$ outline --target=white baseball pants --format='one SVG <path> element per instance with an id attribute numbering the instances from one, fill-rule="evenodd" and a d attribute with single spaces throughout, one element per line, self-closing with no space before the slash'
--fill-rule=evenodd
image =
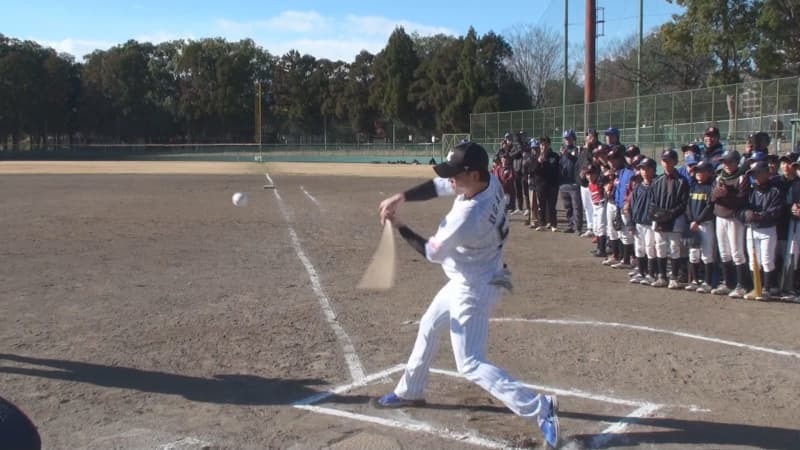
<path id="1" fill-rule="evenodd" d="M 608 235 L 609 240 L 620 240 L 624 246 L 634 243 L 630 232 L 624 227 L 619 231 L 614 228 L 613 223 L 618 208 L 612 200 L 606 201 L 606 215 Z M 627 221 L 623 214 L 623 222 L 627 222 Z"/>
<path id="2" fill-rule="evenodd" d="M 591 197 L 591 193 L 588 187 L 580 186 L 580 192 L 585 216 L 586 230 L 591 230 L 594 234 L 594 216 L 593 205 Z"/>
<path id="3" fill-rule="evenodd" d="M 713 263 L 715 259 L 714 255 L 715 249 L 715 232 L 714 221 L 710 220 L 706 222 L 698 224 L 699 228 L 700 241 L 700 248 L 689 248 L 689 259 L 690 263 L 698 263 L 702 260 L 703 264 L 709 264 Z"/>
<path id="4" fill-rule="evenodd" d="M 636 231 L 634 239 L 635 254 L 636 258 L 641 258 L 646 257 L 650 259 L 656 258 L 655 233 L 651 225 L 636 224 Z"/>
<path id="5" fill-rule="evenodd" d="M 675 259 L 680 258 L 681 254 L 682 237 L 680 232 L 661 232 L 655 231 L 655 238 L 656 256 L 659 258 L 668 258 Z"/>
<path id="6" fill-rule="evenodd" d="M 540 396 L 524 386 L 501 369 L 488 362 L 485 357 L 490 312 L 502 293 L 499 287 L 490 285 L 470 286 L 450 280 L 438 293 L 421 319 L 415 344 L 402 377 L 394 391 L 399 397 L 407 399 L 423 399 L 428 378 L 430 365 L 438 349 L 438 343 L 441 332 L 449 326 L 452 347 L 458 372 L 469 380 L 477 384 L 503 403 L 517 415 L 528 418 L 537 416 L 540 409 Z"/>
<path id="7" fill-rule="evenodd" d="M 758 261 L 763 268 L 764 272 L 772 272 L 775 268 L 775 253 L 777 242 L 776 226 L 762 228 L 748 228 L 746 235 L 746 240 L 748 252 L 753 248 L 753 244 L 755 241 L 755 250 L 757 254 Z M 760 270 L 755 265 L 753 260 L 749 264 L 751 271 Z"/>
<path id="8" fill-rule="evenodd" d="M 745 264 L 746 262 L 743 246 L 743 241 L 745 228 L 743 223 L 735 218 L 728 218 L 716 217 L 716 234 L 721 263 L 732 261 L 737 265 Z"/>
<path id="9" fill-rule="evenodd" d="M 592 205 L 593 213 L 593 231 L 596 236 L 606 236 L 607 227 L 606 216 L 606 202 L 604 201 L 594 205 Z"/>

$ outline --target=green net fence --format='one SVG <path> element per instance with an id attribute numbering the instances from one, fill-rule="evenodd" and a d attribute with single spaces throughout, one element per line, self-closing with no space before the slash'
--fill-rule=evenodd
<path id="1" fill-rule="evenodd" d="M 617 127 L 621 133 L 621 143 L 638 144 L 644 152 L 654 155 L 657 150 L 667 146 L 673 147 L 693 142 L 702 137 L 703 130 L 712 124 L 720 128 L 723 141 L 729 146 L 741 146 L 752 131 L 768 131 L 772 137 L 775 149 L 780 152 L 789 150 L 798 143 L 792 141 L 792 119 L 796 119 L 800 110 L 800 76 L 772 80 L 754 81 L 717 87 L 643 96 L 638 99 L 639 119 L 637 123 L 637 99 L 632 97 L 590 103 L 586 112 L 581 104 L 532 110 L 470 114 L 470 136 L 489 148 L 496 148 L 505 133 L 526 130 L 530 136 L 549 135 L 554 142 L 560 142 L 563 130 L 571 128 L 579 134 L 588 128 L 603 130 L 609 127 Z"/>

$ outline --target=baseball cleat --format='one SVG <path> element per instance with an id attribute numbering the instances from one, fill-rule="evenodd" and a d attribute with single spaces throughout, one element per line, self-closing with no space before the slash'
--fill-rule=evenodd
<path id="1" fill-rule="evenodd" d="M 556 448 L 558 442 L 559 434 L 558 401 L 556 396 L 543 395 L 542 409 L 537 419 L 539 427 L 548 445 L 552 448 Z"/>
<path id="2" fill-rule="evenodd" d="M 666 279 L 660 277 L 652 283 L 651 284 L 652 287 L 660 288 L 668 286 L 668 283 Z"/>
<path id="3" fill-rule="evenodd" d="M 706 283 L 702 283 L 696 290 L 697 293 L 711 293 L 713 289 L 710 285 Z"/>
<path id="4" fill-rule="evenodd" d="M 744 297 L 744 296 L 747 292 L 743 287 L 737 286 L 727 295 L 731 298 L 735 298 L 740 299 Z"/>
<path id="5" fill-rule="evenodd" d="M 714 295 L 726 295 L 730 294 L 731 290 L 730 289 L 726 284 L 722 283 L 716 289 L 712 289 L 710 293 Z"/>
<path id="6" fill-rule="evenodd" d="M 398 396 L 393 392 L 374 399 L 371 402 L 375 408 L 382 409 L 394 409 L 408 407 L 418 407 L 426 405 L 424 399 L 411 400 L 402 398 Z"/>

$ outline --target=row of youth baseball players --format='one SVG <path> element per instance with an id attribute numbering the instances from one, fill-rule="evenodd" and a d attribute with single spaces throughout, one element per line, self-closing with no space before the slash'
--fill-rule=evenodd
<path id="1" fill-rule="evenodd" d="M 581 236 L 592 237 L 598 247 L 591 253 L 604 258 L 603 264 L 618 269 L 630 269 L 631 283 L 757 300 L 781 299 L 799 301 L 797 263 L 800 240 L 800 185 L 797 173 L 800 161 L 796 152 L 780 156 L 769 153 L 769 135 L 760 131 L 749 136 L 743 156 L 734 150 L 723 150 L 717 127 L 709 127 L 703 135 L 704 146 L 683 145 L 683 165 L 678 168 L 678 153 L 672 149 L 662 151 L 658 161 L 642 156 L 637 147 L 620 145 L 618 131 L 610 127 L 605 133 L 605 145 L 597 143 L 597 134 L 589 129 L 583 146 L 576 148 L 571 130 L 564 133 L 564 144 L 559 153 L 552 151 L 548 142 L 532 140 L 528 160 L 526 178 L 530 183 L 531 211 L 539 211 L 531 220 L 531 227 L 556 231 L 555 212 L 548 213 L 548 202 L 561 192 L 569 223 L 566 231 L 581 232 L 581 217 L 586 219 L 588 230 Z M 574 188 L 564 177 L 570 170 L 561 170 L 560 163 L 574 158 L 579 195 L 571 195 Z M 548 158 L 560 176 L 537 177 L 535 171 Z M 514 156 L 500 148 L 496 162 L 500 167 Z M 758 270 L 764 285 L 760 292 L 753 290 L 754 270 Z M 664 169 L 662 175 L 655 176 L 658 164 Z"/>

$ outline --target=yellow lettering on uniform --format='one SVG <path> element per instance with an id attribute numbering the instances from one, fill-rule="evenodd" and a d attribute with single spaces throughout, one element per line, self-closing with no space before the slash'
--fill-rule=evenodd
<path id="1" fill-rule="evenodd" d="M 690 198 L 693 200 L 707 200 L 708 197 L 706 193 L 698 192 L 693 192 L 695 193 L 691 193 Z"/>

